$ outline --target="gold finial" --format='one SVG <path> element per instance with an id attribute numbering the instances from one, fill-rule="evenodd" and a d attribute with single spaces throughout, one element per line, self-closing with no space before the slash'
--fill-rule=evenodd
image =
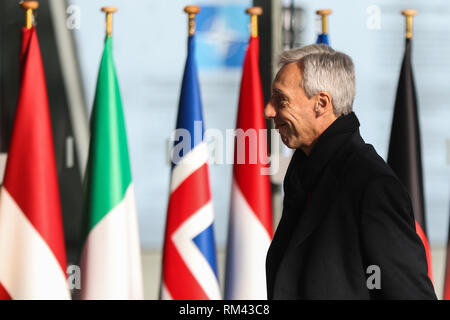
<path id="1" fill-rule="evenodd" d="M 194 35 L 195 31 L 195 15 L 199 13 L 200 11 L 200 7 L 195 5 L 188 5 L 190 6 L 185 6 L 184 9 L 185 12 L 188 13 L 188 20 L 189 36 L 190 36 Z"/>
<path id="2" fill-rule="evenodd" d="M 412 34 L 413 26 L 412 28 L 413 20 L 413 16 L 416 16 L 417 14 L 417 10 L 413 9 L 406 9 L 402 11 L 402 13 L 406 18 L 406 37 L 407 39 L 411 39 L 412 38 Z"/>
<path id="3" fill-rule="evenodd" d="M 33 26 L 33 10 L 36 10 L 39 6 L 39 5 L 38 1 L 21 1 L 20 3 L 21 7 L 25 9 L 26 14 L 25 25 L 26 28 L 29 29 Z"/>
<path id="4" fill-rule="evenodd" d="M 101 11 L 106 13 L 106 30 L 107 36 L 111 36 L 112 34 L 112 23 L 113 25 L 112 18 L 112 14 L 118 11 L 117 7 L 111 6 L 101 7 Z"/>
<path id="5" fill-rule="evenodd" d="M 260 15 L 262 15 L 263 11 L 261 7 L 251 7 L 246 10 L 246 13 L 250 15 L 251 17 L 251 37 L 257 37 L 258 35 L 258 21 L 257 17 Z"/>
<path id="6" fill-rule="evenodd" d="M 321 9 L 316 11 L 316 14 L 321 16 L 322 24 L 322 32 L 323 34 L 327 34 L 328 32 L 328 25 L 327 16 L 333 13 L 331 9 Z"/>

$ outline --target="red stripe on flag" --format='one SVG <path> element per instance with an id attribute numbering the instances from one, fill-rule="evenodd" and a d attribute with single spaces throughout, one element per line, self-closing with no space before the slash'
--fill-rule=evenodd
<path id="1" fill-rule="evenodd" d="M 40 50 L 35 28 L 30 29 L 22 28 L 22 48 L 21 52 L 22 74 L 20 90 L 4 180 L 4 186 L 33 226 L 51 249 L 64 272 L 66 268 L 66 259 L 57 174 L 54 153 L 53 140 L 45 79 Z"/>
<path id="2" fill-rule="evenodd" d="M 209 298 L 191 272 L 180 255 L 177 249 L 172 241 L 166 241 L 164 249 L 164 282 L 168 291 L 174 300 L 209 300 Z"/>
<path id="3" fill-rule="evenodd" d="M 444 284 L 444 288 L 443 299 L 446 300 L 450 300 L 450 241 L 449 244 L 447 246 L 446 263 L 446 267 Z"/>
<path id="4" fill-rule="evenodd" d="M 198 169 L 184 180 L 172 193 L 170 196 L 169 202 L 166 234 L 170 235 L 194 213 L 211 200 L 211 196 L 209 188 L 209 182 L 208 165 L 206 163 Z"/>
<path id="5" fill-rule="evenodd" d="M 185 299 L 192 299 L 207 300 L 209 298 L 197 281 L 189 269 L 178 251 L 171 238 L 174 232 L 189 218 L 196 212 L 211 200 L 211 194 L 209 188 L 209 182 L 208 165 L 206 163 L 189 176 L 174 190 L 170 196 L 164 245 L 163 268 L 163 280 L 172 298 L 176 300 Z"/>
<path id="6" fill-rule="evenodd" d="M 0 300 L 12 300 L 10 296 L 2 284 L 0 282 Z"/>
<path id="7" fill-rule="evenodd" d="M 431 252 L 430 248 L 429 243 L 425 234 L 419 223 L 415 220 L 416 233 L 417 233 L 423 244 L 425 249 L 426 257 L 428 268 L 428 275 L 431 281 L 433 282 L 432 264 L 431 259 Z"/>
<path id="8" fill-rule="evenodd" d="M 267 160 L 266 156 L 268 152 L 267 143 L 267 135 L 259 135 L 261 129 L 267 129 L 263 115 L 264 104 L 259 69 L 259 37 L 251 37 L 244 63 L 240 94 L 237 125 L 237 129 L 248 130 L 256 130 L 257 142 L 257 149 L 253 148 L 246 140 L 245 149 L 245 164 L 237 164 L 237 152 L 243 152 L 244 150 L 238 150 L 236 144 L 235 153 L 234 178 L 247 202 L 272 239 L 273 233 L 272 216 L 271 189 L 269 175 L 261 175 L 262 169 L 268 170 Z M 249 153 L 256 150 L 257 156 L 256 154 L 257 164 L 249 164 Z"/>

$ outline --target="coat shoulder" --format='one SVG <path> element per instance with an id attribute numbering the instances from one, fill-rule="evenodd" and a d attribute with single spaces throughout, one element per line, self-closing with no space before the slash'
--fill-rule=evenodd
<path id="1" fill-rule="evenodd" d="M 355 187 L 359 187 L 363 188 L 372 182 L 381 178 L 388 177 L 398 180 L 398 179 L 393 171 L 384 160 L 376 151 L 372 145 L 366 144 L 357 131 L 350 139 L 350 140 L 343 148 L 337 157 L 336 161 L 333 161 L 334 165 L 334 170 L 339 181 L 340 180 L 350 180 Z"/>

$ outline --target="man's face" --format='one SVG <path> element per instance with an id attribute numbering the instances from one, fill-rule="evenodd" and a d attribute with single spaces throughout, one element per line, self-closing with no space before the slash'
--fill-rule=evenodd
<path id="1" fill-rule="evenodd" d="M 300 148 L 309 150 L 319 134 L 316 129 L 316 117 L 314 109 L 317 98 L 315 97 L 308 98 L 300 85 L 302 80 L 302 73 L 300 68 L 297 63 L 289 63 L 282 68 L 278 73 L 272 85 L 272 96 L 264 111 L 265 117 L 274 119 L 275 124 L 275 128 L 279 130 L 283 143 L 290 148 L 295 149 Z"/>

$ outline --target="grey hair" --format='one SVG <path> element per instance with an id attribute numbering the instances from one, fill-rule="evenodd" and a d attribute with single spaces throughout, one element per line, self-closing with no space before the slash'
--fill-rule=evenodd
<path id="1" fill-rule="evenodd" d="M 322 91 L 328 92 L 331 96 L 335 115 L 347 114 L 352 112 L 356 89 L 354 65 L 351 58 L 347 55 L 341 52 L 336 51 L 329 46 L 324 44 L 315 44 L 284 51 L 279 56 L 279 63 L 280 68 L 290 63 L 298 63 L 303 75 L 303 80 L 300 85 L 304 90 L 308 99 Z"/>

